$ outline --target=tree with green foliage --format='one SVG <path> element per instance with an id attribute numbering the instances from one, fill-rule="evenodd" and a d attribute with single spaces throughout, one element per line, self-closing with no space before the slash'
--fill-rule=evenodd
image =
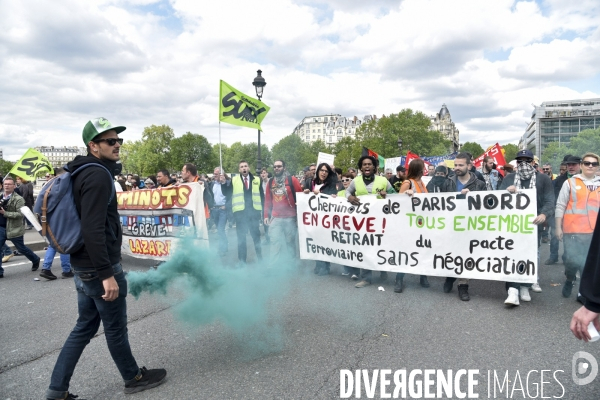
<path id="1" fill-rule="evenodd" d="M 345 172 L 347 172 L 348 168 L 357 168 L 357 163 L 362 153 L 362 147 L 357 143 L 355 139 L 349 136 L 344 137 L 335 144 L 333 148 L 333 152 L 335 156 L 335 166 L 341 168 Z"/>
<path id="2" fill-rule="evenodd" d="M 295 174 L 301 170 L 305 166 L 312 162 L 316 162 L 316 155 L 313 161 L 306 163 L 306 154 L 308 154 L 308 145 L 301 140 L 300 137 L 294 134 L 290 134 L 272 146 L 272 160 L 282 159 L 286 164 L 286 170 L 291 174 Z"/>
<path id="3" fill-rule="evenodd" d="M 160 126 L 152 125 L 144 129 L 141 140 L 133 142 L 127 142 L 123 147 L 124 155 L 123 159 L 124 171 L 137 173 L 143 176 L 154 174 L 160 169 L 168 169 L 172 167 L 171 158 L 171 151 L 170 144 L 174 137 L 174 131 L 167 125 Z"/>
<path id="4" fill-rule="evenodd" d="M 466 142 L 461 146 L 459 151 L 462 152 L 466 152 L 470 153 L 473 157 L 473 159 L 475 159 L 482 155 L 484 152 L 484 148 L 483 150 L 482 146 L 475 142 Z"/>
<path id="5" fill-rule="evenodd" d="M 212 171 L 212 147 L 208 141 L 204 136 L 188 132 L 180 137 L 172 139 L 170 143 L 171 155 L 171 169 L 174 171 L 180 171 L 185 163 L 191 163 L 195 165 L 199 171 L 203 172 Z"/>
<path id="6" fill-rule="evenodd" d="M 242 142 L 236 142 L 225 149 L 223 147 L 223 167 L 226 173 L 238 173 L 239 168 L 238 167 L 241 160 L 247 161 L 252 172 L 256 169 L 257 152 L 258 147 L 256 142 L 245 144 L 240 143 Z M 262 165 L 265 166 L 272 164 L 271 152 L 266 145 L 261 145 L 261 151 Z M 216 146 L 217 158 L 218 160 L 218 143 Z"/>
<path id="7" fill-rule="evenodd" d="M 552 165 L 553 171 L 555 174 L 559 169 L 559 167 L 565 155 L 572 155 L 581 157 L 586 153 L 591 152 L 596 154 L 600 154 L 600 129 L 588 129 L 580 132 L 575 136 L 571 138 L 570 143 L 564 143 L 552 142 L 545 148 L 542 154 L 541 161 L 542 165 L 548 163 Z"/>
<path id="8" fill-rule="evenodd" d="M 510 143 L 509 144 L 503 145 L 502 144 L 502 148 L 504 151 L 504 157 L 506 162 L 508 163 L 513 160 L 515 159 L 517 152 L 518 154 L 519 149 L 517 145 Z"/>
<path id="9" fill-rule="evenodd" d="M 0 173 L 2 176 L 6 176 L 7 173 L 14 167 L 15 163 L 12 162 L 7 160 L 1 159 L 0 160 Z"/>
<path id="10" fill-rule="evenodd" d="M 414 112 L 410 109 L 403 109 L 397 114 L 393 114 L 362 124 L 356 133 L 356 140 L 357 146 L 369 148 L 384 157 L 396 157 L 400 155 L 397 142 L 400 137 L 403 141 L 401 154 L 405 156 L 408 150 L 414 153 L 424 156 L 434 156 L 448 154 L 451 142 L 444 137 L 440 132 L 430 129 L 430 117 L 419 111 Z"/>

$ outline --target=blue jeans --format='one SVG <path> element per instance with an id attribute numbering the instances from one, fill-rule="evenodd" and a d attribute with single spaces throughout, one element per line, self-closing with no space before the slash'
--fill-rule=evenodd
<path id="1" fill-rule="evenodd" d="M 214 221 L 217 227 L 217 231 L 219 239 L 218 250 L 219 255 L 223 256 L 227 253 L 228 249 L 228 241 L 225 230 L 226 225 L 227 221 L 227 210 L 216 207 L 211 210 L 211 217 Z"/>
<path id="2" fill-rule="evenodd" d="M 51 270 L 52 264 L 55 256 L 57 252 L 55 248 L 51 245 L 49 245 L 46 251 L 43 264 L 42 269 L 47 270 Z M 71 271 L 70 255 L 66 254 L 60 254 L 59 252 L 60 256 L 61 265 L 63 273 L 67 273 Z"/>
<path id="3" fill-rule="evenodd" d="M 7 239 L 6 234 L 6 228 L 0 226 L 0 249 L 6 244 L 6 240 L 10 240 L 14 245 L 20 253 L 27 257 L 34 264 L 40 261 L 40 257 L 37 256 L 33 251 L 26 247 L 24 243 L 23 236 L 16 237 L 11 239 Z M 4 275 L 4 270 L 2 267 L 2 261 L 0 257 L 0 275 Z"/>
<path id="4" fill-rule="evenodd" d="M 287 265 L 291 262 L 296 261 L 297 257 L 296 249 L 298 241 L 297 237 L 298 227 L 296 217 L 284 218 L 275 217 L 272 220 L 269 227 L 271 240 L 271 262 L 275 265 L 280 265 L 283 263 Z"/>
<path id="5" fill-rule="evenodd" d="M 96 272 L 88 269 L 83 269 L 73 266 L 75 275 L 74 280 L 78 297 L 78 319 L 74 328 L 67 339 L 59 355 L 52 373 L 50 385 L 45 397 L 55 399 L 64 398 L 68 392 L 70 380 L 80 357 L 86 346 L 95 335 L 101 322 L 103 323 L 107 344 L 112 357 L 124 381 L 132 380 L 140 371 L 135 359 L 132 354 L 128 339 L 126 298 L 127 294 L 127 282 L 120 263 L 113 265 L 114 277 L 119 287 L 119 296 L 113 301 L 106 301 L 101 297 L 104 293 L 103 285 Z"/>
<path id="6" fill-rule="evenodd" d="M 1 249 L 0 252 L 2 256 L 7 256 L 13 254 L 13 253 L 10 249 L 6 244 L 4 244 Z"/>

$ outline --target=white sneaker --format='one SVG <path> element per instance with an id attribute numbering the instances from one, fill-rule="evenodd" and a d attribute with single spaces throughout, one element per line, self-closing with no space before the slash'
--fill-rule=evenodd
<path id="1" fill-rule="evenodd" d="M 360 278 L 356 275 L 354 273 L 351 277 L 352 280 L 357 280 Z"/>
<path id="2" fill-rule="evenodd" d="M 537 282 L 533 284 L 531 288 L 532 291 L 535 292 L 539 293 L 543 291 L 542 290 L 538 282 Z"/>
<path id="3" fill-rule="evenodd" d="M 520 305 L 519 300 L 519 291 L 515 288 L 509 288 L 508 291 L 508 296 L 504 303 L 506 304 L 513 305 L 517 306 Z"/>
<path id="4" fill-rule="evenodd" d="M 13 255 L 12 253 L 8 255 L 3 257 L 2 260 L 3 263 L 5 263 L 9 261 L 13 256 L 14 258 L 14 253 Z"/>
<path id="5" fill-rule="evenodd" d="M 527 302 L 531 301 L 531 298 L 529 292 L 529 288 L 525 286 L 521 286 L 520 289 L 520 299 Z"/>

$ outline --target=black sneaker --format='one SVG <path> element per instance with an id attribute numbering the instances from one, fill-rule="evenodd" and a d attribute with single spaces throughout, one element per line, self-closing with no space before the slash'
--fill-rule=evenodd
<path id="1" fill-rule="evenodd" d="M 545 261 L 545 265 L 553 265 L 559 262 L 557 261 L 559 260 L 551 259 L 553 258 L 549 258 L 549 259 Z"/>
<path id="2" fill-rule="evenodd" d="M 37 271 L 39 267 L 40 261 L 39 259 L 38 261 L 32 264 L 32 266 L 31 270 L 33 271 Z"/>
<path id="3" fill-rule="evenodd" d="M 470 299 L 470 297 L 468 291 L 468 285 L 462 284 L 463 285 L 458 285 L 458 295 L 461 301 L 469 301 Z"/>
<path id="4" fill-rule="evenodd" d="M 585 298 L 580 294 L 578 294 L 576 300 L 578 302 L 582 304 L 583 305 L 585 305 Z"/>
<path id="5" fill-rule="evenodd" d="M 420 285 L 425 288 L 429 288 L 430 286 L 430 282 L 429 284 L 427 276 L 420 276 Z"/>
<path id="6" fill-rule="evenodd" d="M 54 280 L 58 278 L 51 272 L 51 270 L 42 269 L 41 274 L 40 272 L 40 277 L 42 277 L 49 280 Z"/>
<path id="7" fill-rule="evenodd" d="M 130 394 L 135 393 L 149 389 L 158 386 L 163 383 L 167 374 L 166 369 L 153 369 L 149 370 L 144 367 L 142 367 L 139 375 L 133 379 L 125 383 L 124 394 Z"/>
<path id="8" fill-rule="evenodd" d="M 86 399 L 79 399 L 79 396 L 71 394 L 72 393 L 67 393 L 67 397 L 64 398 L 64 400 L 71 400 L 75 399 L 84 400 Z M 55 399 L 46 399 L 49 400 L 57 400 Z"/>
<path id="9" fill-rule="evenodd" d="M 62 272 L 62 276 L 63 280 L 65 278 L 70 278 L 74 277 L 74 273 L 71 271 L 67 272 Z"/>

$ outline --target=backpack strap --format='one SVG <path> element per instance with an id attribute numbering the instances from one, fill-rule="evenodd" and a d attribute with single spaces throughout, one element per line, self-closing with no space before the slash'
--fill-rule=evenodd
<path id="1" fill-rule="evenodd" d="M 113 180 L 113 177 L 110 171 L 104 166 L 100 164 L 96 163 L 88 163 L 81 166 L 71 173 L 72 178 L 73 177 L 81 171 L 91 166 L 95 166 L 100 167 L 106 171 L 108 175 L 111 182 L 111 189 L 112 187 L 111 195 L 108 202 L 109 203 L 111 202 L 113 197 L 115 196 L 116 190 Z"/>
<path id="2" fill-rule="evenodd" d="M 297 202 L 296 199 L 296 194 L 295 189 L 293 185 L 292 175 L 288 175 L 288 185 L 290 188 L 290 192 L 291 190 L 294 200 L 294 204 L 295 206 Z"/>

